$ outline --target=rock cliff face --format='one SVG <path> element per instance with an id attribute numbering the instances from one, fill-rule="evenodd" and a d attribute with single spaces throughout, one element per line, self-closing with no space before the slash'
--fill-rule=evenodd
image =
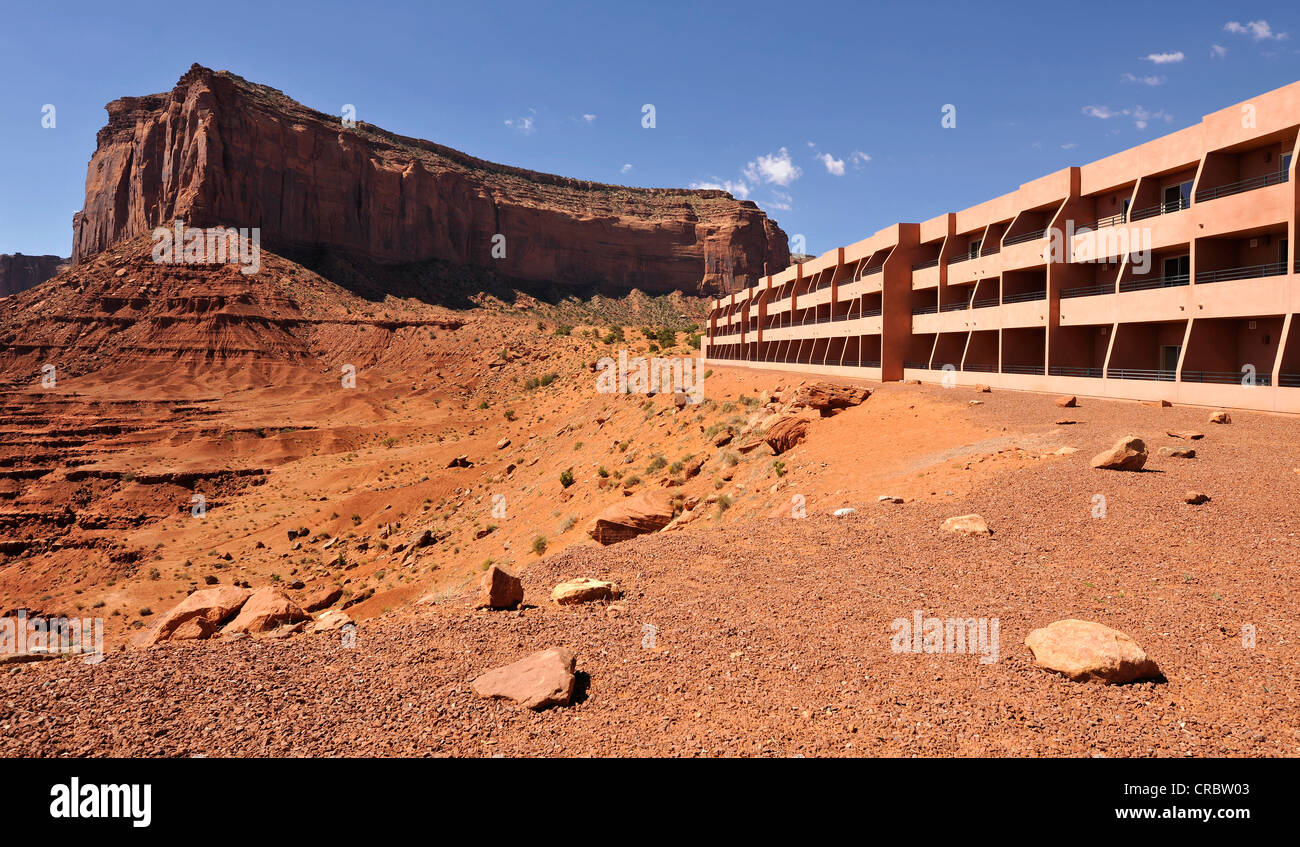
<path id="1" fill-rule="evenodd" d="M 121 240 L 144 234 L 179 217 L 191 226 L 260 227 L 263 247 L 311 265 L 333 255 L 389 265 L 439 260 L 487 268 L 507 279 L 656 292 L 714 293 L 752 284 L 765 272 L 781 271 L 790 261 L 785 233 L 755 205 L 720 191 L 628 188 L 575 180 L 486 162 L 431 142 L 395 135 L 360 121 L 350 129 L 339 119 L 304 107 L 278 91 L 195 65 L 170 93 L 113 100 L 88 169 L 84 210 L 74 217 L 74 260 L 81 262 Z"/>
<path id="2" fill-rule="evenodd" d="M 60 265 L 68 263 L 69 259 L 49 255 L 41 256 L 28 256 L 21 254 L 0 254 L 0 297 L 8 296 L 35 286 L 54 276 Z"/>

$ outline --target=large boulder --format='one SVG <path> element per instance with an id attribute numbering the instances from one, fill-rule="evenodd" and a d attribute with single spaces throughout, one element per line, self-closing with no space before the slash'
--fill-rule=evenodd
<path id="1" fill-rule="evenodd" d="M 201 618 L 213 627 L 218 626 L 236 614 L 254 592 L 233 585 L 195 591 L 179 604 L 163 615 L 144 638 L 144 644 L 153 644 L 173 639 L 179 629 L 192 620 Z M 184 633 L 188 638 L 205 637 L 196 635 L 205 628 L 198 624 L 186 628 Z"/>
<path id="2" fill-rule="evenodd" d="M 343 589 L 337 585 L 326 585 L 317 589 L 307 596 L 303 605 L 305 611 L 311 613 L 323 610 L 333 605 L 341 598 Z"/>
<path id="3" fill-rule="evenodd" d="M 828 410 L 841 409 L 859 405 L 871 396 L 871 390 L 863 387 L 844 386 L 825 382 L 820 382 L 799 387 L 790 403 L 792 408 L 804 407 L 819 410 Z"/>
<path id="4" fill-rule="evenodd" d="M 1092 458 L 1091 464 L 1093 468 L 1129 471 L 1137 471 L 1143 468 L 1146 462 L 1148 455 L 1144 441 L 1134 436 L 1126 436 L 1119 441 L 1111 448 L 1098 454 Z"/>
<path id="5" fill-rule="evenodd" d="M 768 428 L 764 440 L 773 450 L 777 455 L 790 450 L 806 438 L 809 422 L 806 418 L 786 415 L 781 417 Z"/>
<path id="6" fill-rule="evenodd" d="M 619 589 L 615 583 L 583 577 L 558 584 L 552 591 L 552 600 L 559 605 L 574 605 L 587 602 L 596 602 L 617 599 L 620 595 Z"/>
<path id="7" fill-rule="evenodd" d="M 1025 641 L 1039 666 L 1066 676 L 1073 681 L 1115 684 L 1161 676 L 1159 668 L 1127 634 L 1098 623 L 1066 618 L 1030 632 Z"/>
<path id="8" fill-rule="evenodd" d="M 521 580 L 498 566 L 491 565 L 481 580 L 478 600 L 476 608 L 484 609 L 515 609 L 523 602 L 524 592 Z"/>
<path id="9" fill-rule="evenodd" d="M 253 592 L 243 605 L 237 617 L 223 629 L 223 633 L 259 633 L 271 631 L 282 625 L 309 620 L 310 616 L 278 589 L 267 587 Z"/>
<path id="10" fill-rule="evenodd" d="M 477 696 L 488 699 L 506 699 L 530 709 L 538 710 L 557 705 L 567 705 L 571 700 L 575 683 L 574 673 L 576 658 L 573 652 L 563 648 L 552 647 L 532 654 L 512 664 L 490 670 L 473 680 L 470 686 Z"/>
<path id="11" fill-rule="evenodd" d="M 639 535 L 658 531 L 667 525 L 675 515 L 671 497 L 667 492 L 651 489 L 612 504 L 599 513 L 587 529 L 588 535 L 602 545 L 613 544 Z"/>

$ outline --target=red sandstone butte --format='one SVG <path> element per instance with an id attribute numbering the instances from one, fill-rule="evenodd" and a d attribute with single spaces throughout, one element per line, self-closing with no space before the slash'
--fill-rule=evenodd
<path id="1" fill-rule="evenodd" d="M 629 188 L 566 178 L 483 161 L 439 144 L 393 134 L 361 121 L 345 128 L 341 118 L 304 107 L 277 90 L 195 64 L 168 93 L 118 99 L 108 104 L 109 123 L 99 131 L 88 169 L 84 210 L 74 215 L 74 261 L 81 262 L 111 246 L 181 218 L 191 227 L 261 227 L 262 247 L 300 262 L 324 262 L 333 257 L 389 265 L 439 261 L 485 269 L 505 279 L 650 292 L 724 292 L 756 284 L 763 274 L 779 272 L 790 263 L 786 234 L 754 204 L 715 190 Z M 505 235 L 505 258 L 492 257 L 494 235 Z"/>

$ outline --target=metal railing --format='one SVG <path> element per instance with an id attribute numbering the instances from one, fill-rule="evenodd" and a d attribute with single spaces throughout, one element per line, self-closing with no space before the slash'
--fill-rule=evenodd
<path id="1" fill-rule="evenodd" d="M 1107 376 L 1111 378 L 1156 381 L 1175 381 L 1176 375 L 1175 370 L 1116 368 L 1108 368 Z"/>
<path id="2" fill-rule="evenodd" d="M 1000 246 L 995 244 L 993 245 L 982 249 L 979 256 L 984 257 L 994 255 L 1000 253 Z"/>
<path id="3" fill-rule="evenodd" d="M 844 360 L 839 363 L 839 366 L 859 367 L 880 368 L 880 361 L 854 359 L 850 359 L 848 360 Z"/>
<path id="4" fill-rule="evenodd" d="M 987 308 L 999 305 L 999 299 L 995 297 L 980 300 L 976 300 L 970 305 L 974 309 Z"/>
<path id="5" fill-rule="evenodd" d="M 965 364 L 960 368 L 964 372 L 973 372 L 992 373 L 997 371 L 997 366 L 992 364 Z"/>
<path id="6" fill-rule="evenodd" d="M 970 260 L 977 257 L 972 256 L 967 253 L 963 253 L 951 257 L 947 260 L 947 264 L 950 265 L 956 264 Z"/>
<path id="7" fill-rule="evenodd" d="M 913 265 L 913 271 L 919 271 L 938 266 L 940 261 L 937 257 L 934 259 Z"/>
<path id="8" fill-rule="evenodd" d="M 1001 369 L 1001 373 L 1015 374 L 1038 375 L 1044 375 L 1044 365 L 1003 365 Z"/>
<path id="9" fill-rule="evenodd" d="M 1006 304 L 1022 302 L 1026 302 L 1046 299 L 1047 295 L 1047 291 L 1044 290 L 1004 296 L 1002 302 Z"/>
<path id="10" fill-rule="evenodd" d="M 1025 233 L 1012 237 L 1003 240 L 1003 246 L 1007 246 L 1041 239 L 1047 234 L 1047 228 L 1041 229 Z"/>
<path id="11" fill-rule="evenodd" d="M 903 365 L 904 369 L 912 369 L 929 370 L 929 362 L 904 362 Z"/>
<path id="12" fill-rule="evenodd" d="M 1116 226 L 1124 224 L 1128 222 L 1128 215 L 1125 211 L 1110 216 L 1099 218 L 1091 224 L 1091 229 L 1097 229 Z"/>
<path id="13" fill-rule="evenodd" d="M 959 302 L 945 304 L 939 307 L 939 312 L 947 312 L 963 310 L 967 309 L 970 304 L 966 301 L 961 301 Z"/>
<path id="14" fill-rule="evenodd" d="M 1048 371 L 1049 375 L 1058 376 L 1096 378 L 1103 378 L 1103 372 L 1101 368 L 1062 366 L 1049 366 Z"/>
<path id="15" fill-rule="evenodd" d="M 1168 276 L 1146 277 L 1137 277 L 1120 282 L 1119 289 L 1121 293 L 1159 288 L 1183 286 L 1189 284 L 1189 274 L 1177 274 Z"/>
<path id="16" fill-rule="evenodd" d="M 1278 383 L 1279 387 L 1300 387 L 1300 374 L 1288 373 L 1279 374 Z"/>
<path id="17" fill-rule="evenodd" d="M 1287 182 L 1289 173 L 1285 170 L 1277 171 L 1216 187 L 1198 190 L 1195 195 L 1195 201 L 1199 203 L 1218 198 Z"/>
<path id="18" fill-rule="evenodd" d="M 1142 220 L 1164 214 L 1172 213 L 1190 208 L 1191 203 L 1189 199 L 1180 196 L 1177 200 L 1166 201 L 1153 206 L 1131 212 L 1131 221 Z"/>
<path id="19" fill-rule="evenodd" d="M 874 274 L 879 273 L 883 270 L 883 264 L 874 267 L 866 269 L 861 275 L 863 277 Z"/>
<path id="20" fill-rule="evenodd" d="M 934 304 L 929 305 L 919 306 L 912 308 L 912 315 L 919 315 L 936 314 L 938 311 L 938 306 Z"/>
<path id="21" fill-rule="evenodd" d="M 1184 369 L 1180 376 L 1180 382 L 1227 384 L 1243 384 L 1244 373 L 1240 371 L 1232 372 L 1209 371 L 1197 370 L 1191 371 Z M 1257 374 L 1254 378 L 1254 385 L 1267 387 L 1271 385 L 1271 374 Z"/>
<path id="22" fill-rule="evenodd" d="M 1287 274 L 1287 263 L 1283 261 L 1273 263 L 1212 271 L 1198 271 L 1196 275 L 1196 282 L 1199 284 L 1282 275 Z"/>
<path id="23" fill-rule="evenodd" d="M 1107 294 L 1113 294 L 1115 290 L 1114 284 L 1103 284 L 1091 286 L 1071 288 L 1063 290 L 1061 294 L 1062 299 L 1069 298 Z"/>

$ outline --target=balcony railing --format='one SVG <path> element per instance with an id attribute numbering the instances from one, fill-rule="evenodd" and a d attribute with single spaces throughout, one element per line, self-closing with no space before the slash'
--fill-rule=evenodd
<path id="1" fill-rule="evenodd" d="M 949 312 L 963 310 L 967 309 L 969 305 L 967 301 L 960 301 L 958 302 L 950 303 L 940 306 L 939 311 L 944 312 Z"/>
<path id="2" fill-rule="evenodd" d="M 970 260 L 977 257 L 968 254 L 968 252 L 951 257 L 947 260 L 947 264 L 950 265 L 956 264 Z"/>
<path id="3" fill-rule="evenodd" d="M 1289 174 L 1285 169 L 1274 172 L 1224 185 L 1197 191 L 1195 195 L 1195 201 L 1199 203 L 1218 198 L 1287 182 Z"/>
<path id="4" fill-rule="evenodd" d="M 1300 374 L 1290 373 L 1279 374 L 1278 383 L 1279 387 L 1300 387 Z"/>
<path id="5" fill-rule="evenodd" d="M 904 369 L 913 369 L 928 370 L 929 366 L 928 362 L 905 362 L 903 364 Z"/>
<path id="6" fill-rule="evenodd" d="M 997 371 L 997 366 L 992 364 L 964 364 L 961 369 L 964 372 L 973 372 L 992 373 Z"/>
<path id="7" fill-rule="evenodd" d="M 1200 370 L 1192 371 L 1184 369 L 1180 378 L 1181 382 L 1227 384 L 1243 384 L 1244 374 L 1240 371 L 1234 372 L 1204 371 Z M 1257 374 L 1254 378 L 1254 386 L 1271 386 L 1271 374 Z"/>
<path id="8" fill-rule="evenodd" d="M 863 277 L 874 274 L 879 273 L 883 270 L 883 264 L 874 267 L 866 269 L 862 274 Z"/>
<path id="9" fill-rule="evenodd" d="M 1049 375 L 1056 376 L 1094 378 L 1103 378 L 1103 372 L 1101 368 L 1062 366 L 1049 366 L 1048 371 Z"/>
<path id="10" fill-rule="evenodd" d="M 1000 253 L 1000 247 L 996 244 L 985 248 L 980 251 L 980 256 L 983 257 L 994 255 Z"/>
<path id="11" fill-rule="evenodd" d="M 1287 263 L 1284 261 L 1273 263 L 1212 271 L 1199 271 L 1196 275 L 1196 283 L 1200 284 L 1282 275 L 1287 274 Z"/>
<path id="12" fill-rule="evenodd" d="M 939 260 L 937 257 L 934 259 L 913 265 L 913 271 L 919 271 L 938 266 L 939 264 Z"/>
<path id="13" fill-rule="evenodd" d="M 1120 282 L 1119 289 L 1121 293 L 1150 289 L 1183 286 L 1189 284 L 1189 274 L 1176 274 L 1167 276 L 1147 277 L 1138 277 Z"/>
<path id="14" fill-rule="evenodd" d="M 1166 201 L 1156 205 L 1131 212 L 1131 221 L 1137 221 L 1153 217 L 1163 214 L 1173 213 L 1190 208 L 1190 199 L 1181 197 L 1176 200 Z"/>
<path id="15" fill-rule="evenodd" d="M 912 315 L 921 315 L 934 314 L 938 312 L 938 306 L 934 304 L 918 306 L 912 308 Z"/>
<path id="16" fill-rule="evenodd" d="M 999 299 L 995 297 L 979 300 L 975 300 L 971 305 L 973 309 L 987 308 L 999 305 Z"/>
<path id="17" fill-rule="evenodd" d="M 1045 290 L 1021 293 L 1013 295 L 1005 296 L 1002 301 L 1005 304 L 1034 301 L 1046 299 L 1047 294 Z"/>
<path id="18" fill-rule="evenodd" d="M 1003 246 L 1007 246 L 1042 239 L 1047 234 L 1047 229 L 1043 228 L 1004 239 Z"/>
<path id="19" fill-rule="evenodd" d="M 847 359 L 839 363 L 840 366 L 878 368 L 881 366 L 879 361 L 855 359 Z"/>
<path id="20" fill-rule="evenodd" d="M 1092 286 L 1071 288 L 1063 290 L 1061 294 L 1062 299 L 1086 296 L 1090 296 L 1114 293 L 1115 289 L 1113 284 L 1102 284 Z"/>
<path id="21" fill-rule="evenodd" d="M 1014 374 L 1037 375 L 1044 375 L 1044 365 L 1003 365 L 1001 369 L 1001 373 Z"/>
<path id="22" fill-rule="evenodd" d="M 1098 229 L 1122 225 L 1128 222 L 1128 214 L 1125 212 L 1121 212 L 1114 215 L 1100 218 L 1093 222 L 1090 229 Z"/>
<path id="23" fill-rule="evenodd" d="M 1171 382 L 1175 380 L 1176 374 L 1175 370 L 1116 368 L 1109 368 L 1107 374 L 1109 378 L 1157 381 L 1166 381 Z"/>

